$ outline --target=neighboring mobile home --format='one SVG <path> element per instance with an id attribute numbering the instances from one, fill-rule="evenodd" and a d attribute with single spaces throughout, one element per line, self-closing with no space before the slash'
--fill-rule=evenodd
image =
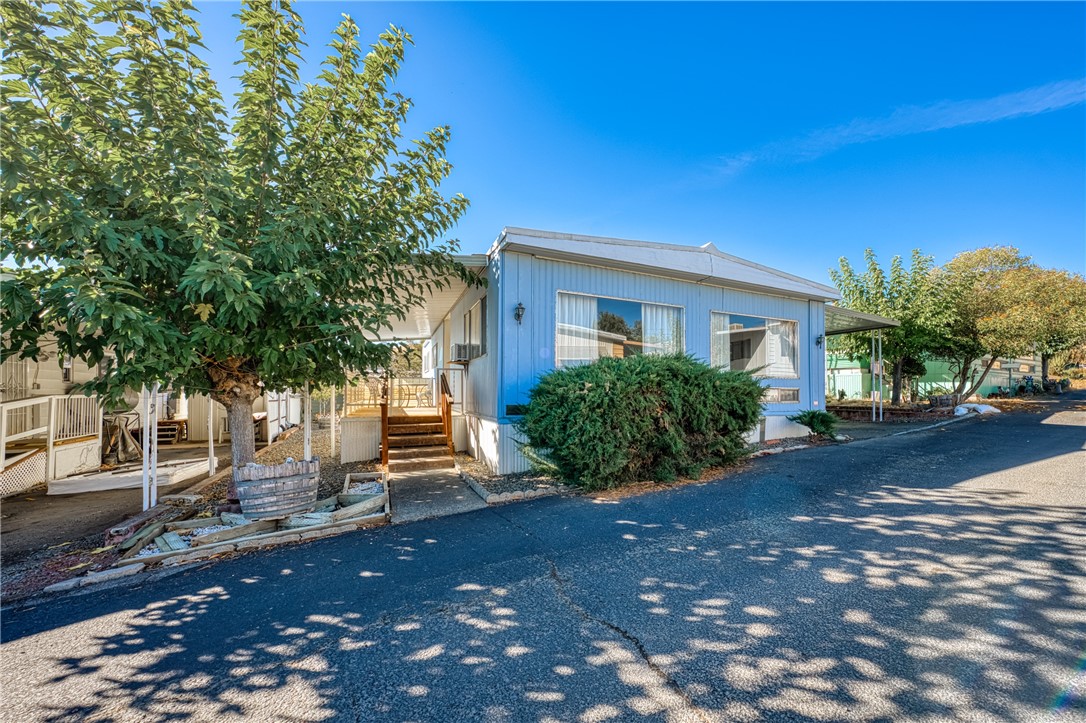
<path id="1" fill-rule="evenodd" d="M 436 380 L 444 373 L 453 398 L 452 442 L 457 451 L 466 451 L 500 474 L 527 470 L 513 425 L 539 376 L 555 368 L 590 362 L 601 357 L 645 353 L 686 352 L 717 367 L 753 370 L 768 388 L 764 419 L 752 437 L 767 439 L 807 434 L 806 429 L 787 420 L 789 414 L 824 405 L 826 376 L 823 339 L 828 334 L 897 324 L 833 307 L 833 328 L 827 329 L 827 302 L 840 298 L 833 288 L 723 253 L 710 244 L 696 247 L 506 228 L 487 253 L 458 258 L 487 282 L 485 289 L 458 284 L 439 292 L 393 327 L 387 338 L 423 340 L 423 375 Z M 342 459 L 346 462 L 376 457 L 380 444 L 381 424 L 373 414 L 344 417 Z M 437 384 L 424 396 L 436 399 Z M 410 408 L 413 395 L 399 395 Z"/>
<path id="2" fill-rule="evenodd" d="M 95 379 L 102 371 L 79 360 L 59 356 L 54 339 L 45 338 L 39 360 L 9 358 L 0 365 L 0 497 L 49 481 L 52 494 L 54 481 L 94 472 L 100 468 L 107 427 L 102 420 L 126 425 L 137 436 L 143 425 L 137 389 L 128 394 L 128 402 L 113 410 L 103 410 L 98 397 L 75 391 L 77 385 Z M 207 444 L 209 428 L 217 443 L 229 440 L 225 408 L 216 402 L 209 411 L 207 395 L 187 396 L 166 391 L 161 394 L 156 407 L 159 439 L 169 434 L 170 441 L 204 444 L 191 456 L 198 457 Z M 271 442 L 284 428 L 301 423 L 301 393 L 267 393 L 254 401 L 254 423 L 257 439 Z M 131 486 L 138 475 L 113 473 L 109 482 L 121 487 Z M 58 485 L 55 494 L 74 490 L 70 486 Z"/>

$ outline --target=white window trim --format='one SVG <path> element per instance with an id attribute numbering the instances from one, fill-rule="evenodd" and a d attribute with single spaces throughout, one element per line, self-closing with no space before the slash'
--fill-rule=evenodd
<path id="1" fill-rule="evenodd" d="M 682 310 L 682 331 L 683 335 L 682 344 L 682 353 L 687 353 L 688 347 L 687 343 L 688 339 L 687 328 L 688 316 L 686 306 L 677 304 L 642 299 L 613 296 L 562 289 L 556 289 L 552 308 L 554 312 L 554 339 L 552 345 L 554 349 L 553 362 L 556 369 L 561 368 L 559 364 L 557 343 L 559 322 L 557 312 L 559 294 L 567 294 L 593 298 L 670 307 Z"/>
<path id="2" fill-rule="evenodd" d="M 481 309 L 486 297 L 482 295 L 472 304 L 464 314 L 464 343 L 470 345 L 473 343 L 471 336 L 471 330 L 472 322 L 478 325 L 480 334 L 479 339 L 480 354 L 477 358 L 482 358 L 488 355 L 489 347 L 486 338 L 488 331 L 481 323 Z"/>
<path id="3" fill-rule="evenodd" d="M 787 322 L 796 324 L 797 333 L 796 356 L 796 362 L 795 367 L 797 371 L 796 375 L 778 376 L 771 376 L 761 373 L 753 375 L 755 379 L 770 380 L 778 379 L 785 380 L 799 380 L 803 378 L 799 370 L 802 370 L 802 337 L 799 320 L 765 315 L 758 313 L 749 313 L 710 309 L 709 331 L 710 336 L 709 360 L 712 364 L 711 354 L 712 350 L 712 314 L 722 314 L 732 316 L 741 316 L 751 318 L 763 319 L 767 321 Z"/>
<path id="4" fill-rule="evenodd" d="M 797 405 L 801 403 L 801 398 L 802 390 L 798 387 L 767 386 L 766 389 L 771 389 L 779 391 L 796 391 L 796 401 L 780 401 L 778 396 L 778 400 L 774 401 L 770 400 L 765 401 L 764 404 L 785 405 Z"/>

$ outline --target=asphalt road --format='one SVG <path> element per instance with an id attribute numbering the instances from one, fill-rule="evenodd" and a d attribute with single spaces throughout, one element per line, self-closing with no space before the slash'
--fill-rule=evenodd
<path id="1" fill-rule="evenodd" d="M 928 431 L 767 457 L 723 480 L 613 501 L 554 498 L 356 534 L 205 565 L 160 579 L 3 610 L 0 666 L 4 721 L 320 720 L 457 721 L 754 720 L 1086 720 L 1086 412 L 1080 402 L 1057 411 L 979 419 Z"/>

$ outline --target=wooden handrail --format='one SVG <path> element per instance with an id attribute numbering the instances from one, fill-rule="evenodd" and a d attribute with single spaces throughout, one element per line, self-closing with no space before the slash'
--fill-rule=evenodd
<path id="1" fill-rule="evenodd" d="M 451 413 L 452 401 L 451 392 L 447 378 L 443 371 L 440 375 L 440 404 L 439 409 L 450 455 L 454 455 L 454 448 L 452 428 L 452 417 Z"/>
<path id="2" fill-rule="evenodd" d="M 381 461 L 382 465 L 387 467 L 389 460 L 389 425 L 388 402 L 387 398 L 382 400 L 380 405 L 381 411 Z"/>

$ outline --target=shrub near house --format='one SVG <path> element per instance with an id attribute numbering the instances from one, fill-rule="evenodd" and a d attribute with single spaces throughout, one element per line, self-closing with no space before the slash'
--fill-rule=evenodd
<path id="1" fill-rule="evenodd" d="M 587 489 L 603 489 L 641 480 L 667 481 L 678 476 L 695 478 L 705 467 L 732 463 L 744 455 L 747 447 L 744 435 L 754 428 L 762 413 L 763 387 L 747 372 L 717 370 L 686 355 L 639 355 L 622 358 L 604 358 L 594 363 L 554 370 L 544 375 L 530 394 L 526 411 L 517 428 L 526 441 L 525 451 L 552 464 L 563 478 Z"/>

